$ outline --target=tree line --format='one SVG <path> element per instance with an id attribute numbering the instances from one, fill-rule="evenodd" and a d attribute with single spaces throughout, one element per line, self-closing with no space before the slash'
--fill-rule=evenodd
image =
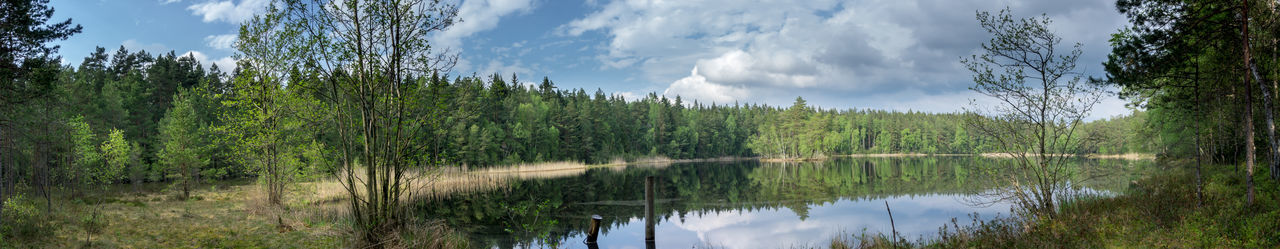
<path id="1" fill-rule="evenodd" d="M 455 57 L 432 51 L 423 34 L 446 29 L 456 21 L 456 6 L 434 2 L 378 2 L 343 5 L 331 1 L 283 2 L 243 24 L 236 46 L 242 58 L 229 73 L 212 64 L 207 68 L 191 55 L 157 54 L 120 48 L 111 53 L 99 46 L 77 66 L 58 64 L 57 47 L 45 44 L 78 33 L 80 28 L 66 22 L 46 24 L 52 13 L 43 1 L 10 6 L 3 14 L 16 18 L 15 33 L 27 38 L 1 51 L 0 82 L 0 201 L 27 189 L 49 200 L 51 191 L 73 191 L 113 183 L 169 182 L 185 198 L 200 181 L 257 176 L 266 186 L 270 202 L 279 204 L 287 183 L 321 176 L 345 177 L 358 230 L 372 243 L 396 225 L 407 170 L 449 165 L 480 167 L 503 164 L 568 160 L 595 163 L 656 157 L 680 159 L 727 157 L 807 158 L 859 153 L 977 153 L 998 151 L 992 139 L 971 131 L 964 122 L 975 114 L 823 109 L 810 106 L 800 97 L 788 108 L 756 104 L 703 103 L 654 94 L 633 100 L 598 90 L 560 89 L 547 77 L 536 83 L 498 75 L 453 76 L 442 74 Z M 1142 114 L 1080 125 L 1084 131 L 1117 135 L 1088 152 L 1118 153 L 1151 151 L 1148 140 L 1119 136 L 1146 119 Z M 378 23 L 341 18 L 333 13 L 370 14 Z"/>
<path id="2" fill-rule="evenodd" d="M 786 108 L 755 104 L 718 105 L 684 101 L 681 97 L 670 98 L 652 93 L 635 101 L 598 90 L 589 95 L 585 89 L 559 90 L 549 78 L 533 84 L 495 74 L 487 77 L 472 76 L 447 79 L 445 75 L 411 80 L 423 89 L 417 92 L 425 102 L 415 109 L 433 113 L 439 123 L 417 141 L 448 164 L 481 167 L 493 165 L 551 161 L 580 161 L 594 163 L 654 157 L 681 159 L 754 156 L 800 158 L 867 153 L 991 153 L 990 141 L 967 130 L 963 113 L 939 113 L 824 109 L 807 105 L 802 97 Z M 17 175 L 46 178 L 27 182 L 85 183 L 97 174 L 105 174 L 105 182 L 139 182 L 178 179 L 221 179 L 258 175 L 251 164 L 265 155 L 243 152 L 252 133 L 264 130 L 245 123 L 258 119 L 279 119 L 280 127 L 272 137 L 290 148 L 281 152 L 294 174 L 328 174 L 334 167 L 326 155 L 334 150 L 328 142 L 336 137 L 310 110 L 317 108 L 314 83 L 305 78 L 262 90 L 249 83 L 258 73 L 237 68 L 228 75 L 212 64 L 208 70 L 191 56 L 179 56 L 172 52 L 154 56 L 145 51 L 132 52 L 121 46 L 111 57 L 100 47 L 76 67 L 61 67 L 50 95 L 17 109 L 5 133 L 16 134 L 6 148 L 6 160 L 16 166 Z M 1088 130 L 1108 134 L 1106 142 L 1091 151 L 1099 153 L 1147 152 L 1149 148 L 1132 134 L 1146 114 L 1137 111 L 1137 115 L 1105 119 L 1085 124 Z M 254 108 L 265 108 L 252 103 L 254 96 L 276 95 L 276 109 L 260 111 L 271 117 L 253 117 Z M 101 167 L 116 168 L 105 173 L 88 172 Z"/>

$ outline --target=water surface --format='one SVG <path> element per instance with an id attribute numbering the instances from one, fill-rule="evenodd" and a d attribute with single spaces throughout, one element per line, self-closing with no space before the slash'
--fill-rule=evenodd
<path id="1" fill-rule="evenodd" d="M 499 190 L 454 195 L 418 204 L 421 215 L 446 221 L 469 237 L 477 248 L 542 247 L 549 244 L 564 248 L 587 248 L 582 244 L 591 214 L 602 215 L 603 221 L 599 248 L 644 248 L 644 178 L 656 175 L 658 221 L 655 234 L 657 248 L 783 248 L 808 245 L 827 245 L 832 238 L 857 233 L 889 233 L 891 227 L 885 204 L 891 207 L 897 232 L 910 239 L 933 238 L 941 226 L 951 224 L 953 217 L 962 225 L 970 224 L 974 215 L 983 219 L 1009 215 L 1010 205 L 974 195 L 1003 185 L 995 164 L 1011 162 L 1006 159 L 960 156 L 955 157 L 841 158 L 819 162 L 787 163 L 765 163 L 754 161 L 684 163 L 665 165 L 635 165 L 622 168 L 599 168 L 572 174 L 556 174 L 552 177 L 530 177 L 509 181 Z M 1074 168 L 1085 180 L 1080 185 L 1102 194 L 1119 193 L 1149 165 L 1150 161 L 1082 160 Z"/>

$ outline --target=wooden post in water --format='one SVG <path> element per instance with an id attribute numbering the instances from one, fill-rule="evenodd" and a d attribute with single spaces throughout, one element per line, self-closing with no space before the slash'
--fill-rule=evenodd
<path id="1" fill-rule="evenodd" d="M 892 244 L 895 245 L 894 247 L 896 248 L 896 245 L 898 241 L 896 235 L 897 235 L 896 230 L 896 226 L 894 223 L 891 210 L 886 199 L 885 203 L 886 209 L 889 215 L 890 220 L 891 224 L 891 231 L 893 240 L 894 240 Z"/>
<path id="2" fill-rule="evenodd" d="M 600 224 L 601 224 L 602 217 L 598 215 L 592 215 L 587 237 L 585 242 L 588 244 L 596 244 L 598 236 Z"/>
<path id="3" fill-rule="evenodd" d="M 647 176 L 645 183 L 645 239 L 646 242 L 651 242 L 655 241 L 654 233 L 655 233 L 654 227 L 656 223 L 655 219 L 654 204 L 654 188 L 655 176 Z"/>

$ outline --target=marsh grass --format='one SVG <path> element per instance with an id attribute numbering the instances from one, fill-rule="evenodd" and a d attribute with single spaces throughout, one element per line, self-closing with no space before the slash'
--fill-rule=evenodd
<path id="1" fill-rule="evenodd" d="M 540 179 L 579 175 L 584 173 L 589 169 L 597 166 L 590 165 L 577 162 L 552 162 L 521 164 L 505 166 L 499 166 L 470 171 L 474 174 L 508 178 L 529 179 Z"/>

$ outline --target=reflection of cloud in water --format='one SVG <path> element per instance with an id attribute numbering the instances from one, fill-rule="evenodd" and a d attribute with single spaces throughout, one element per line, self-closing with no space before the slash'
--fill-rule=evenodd
<path id="1" fill-rule="evenodd" d="M 890 224 L 884 205 L 887 200 L 893 211 L 897 232 L 909 239 L 935 237 L 939 227 L 949 224 L 954 217 L 963 225 L 971 223 L 968 215 L 976 212 L 984 219 L 990 219 L 998 214 L 1007 215 L 1010 206 L 1006 204 L 997 204 L 985 207 L 976 207 L 963 204 L 961 195 L 912 195 L 879 199 L 841 200 L 824 205 L 809 205 L 809 217 L 803 220 L 790 209 L 783 207 L 775 209 L 765 208 L 752 210 L 697 212 L 687 213 L 683 221 L 674 213 L 671 218 L 660 223 L 657 228 L 657 248 L 688 248 L 692 246 L 708 246 L 728 248 L 785 248 L 808 245 L 823 245 L 837 236 L 860 233 L 864 227 L 869 234 L 890 233 Z M 623 225 L 614 228 L 607 234 L 602 234 L 599 242 L 600 248 L 643 248 L 643 218 L 636 218 Z M 581 235 L 568 239 L 566 246 L 573 248 L 583 248 Z"/>

